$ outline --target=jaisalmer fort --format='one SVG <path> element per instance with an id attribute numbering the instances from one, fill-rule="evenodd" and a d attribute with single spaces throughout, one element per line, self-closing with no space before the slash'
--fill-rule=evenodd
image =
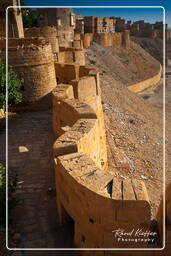
<path id="1" fill-rule="evenodd" d="M 8 180 L 7 235 L 5 240 L 5 226 L 1 223 L 0 235 L 1 249 L 0 255 L 28 256 L 37 255 L 74 255 L 101 256 L 105 255 L 128 256 L 171 256 L 171 174 L 169 169 L 171 156 L 170 135 L 171 119 L 171 98 L 166 97 L 166 109 L 168 109 L 166 131 L 166 193 L 163 199 L 163 133 L 162 94 L 164 77 L 162 52 L 163 38 L 163 21 L 157 21 L 153 24 L 142 21 L 125 21 L 124 17 L 115 17 L 115 8 L 112 17 L 82 16 L 73 8 L 19 8 L 24 3 L 19 0 L 0 0 L 0 79 L 1 83 L 0 100 L 5 92 L 2 86 L 5 80 L 5 65 L 8 60 L 8 109 L 1 105 L 0 128 L 0 142 L 1 148 L 0 157 L 1 169 L 5 171 L 5 161 L 7 156 Z M 166 38 L 166 89 L 171 96 L 171 33 L 166 24 L 165 28 Z M 16 84 L 20 80 L 19 93 L 21 100 L 11 102 L 14 91 L 12 86 Z M 5 144 L 6 134 L 8 143 L 7 154 Z M 8 5 L 8 20 L 6 24 L 6 9 Z M 8 116 L 8 127 L 5 126 L 5 120 Z M 4 176 L 0 173 L 2 181 Z"/>

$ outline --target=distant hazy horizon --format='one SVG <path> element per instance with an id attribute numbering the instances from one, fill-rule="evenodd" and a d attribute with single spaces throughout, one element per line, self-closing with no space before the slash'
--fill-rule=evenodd
<path id="1" fill-rule="evenodd" d="M 145 22 L 154 23 L 158 21 L 163 21 L 163 9 L 161 8 L 97 8 L 93 8 L 89 7 L 91 8 L 73 8 L 73 12 L 77 14 L 80 14 L 84 16 L 88 16 L 107 17 L 119 17 L 123 18 L 127 21 L 130 20 L 133 22 L 141 20 L 144 20 Z"/>

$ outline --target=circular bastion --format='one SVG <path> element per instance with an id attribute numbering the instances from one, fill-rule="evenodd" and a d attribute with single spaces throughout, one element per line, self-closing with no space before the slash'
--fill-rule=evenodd
<path id="1" fill-rule="evenodd" d="M 46 26 L 44 27 L 37 27 L 29 28 L 25 28 L 25 36 L 26 38 L 37 37 L 43 37 L 47 39 L 51 43 L 52 49 L 52 50 L 54 54 L 59 52 L 59 46 L 57 34 L 57 30 L 56 27 L 52 26 Z"/>
<path id="2" fill-rule="evenodd" d="M 8 46 L 8 62 L 9 66 L 13 67 L 17 73 L 19 77 L 23 80 L 23 99 L 25 103 L 38 103 L 39 107 L 41 104 L 45 108 L 50 106 L 50 94 L 52 90 L 56 87 L 56 78 L 53 58 L 51 46 L 47 40 L 34 38 L 28 39 L 9 39 Z M 6 51 L 5 46 L 5 40 L 0 40 L 0 58 L 5 62 Z"/>

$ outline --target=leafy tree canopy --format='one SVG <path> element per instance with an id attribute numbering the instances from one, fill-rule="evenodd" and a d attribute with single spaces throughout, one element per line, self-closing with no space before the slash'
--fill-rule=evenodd
<path id="1" fill-rule="evenodd" d="M 22 94 L 20 90 L 21 90 L 22 82 L 18 77 L 14 70 L 10 67 L 9 66 L 8 75 L 8 105 L 16 104 L 22 101 Z M 6 100 L 6 71 L 5 66 L 0 59 L 0 108 L 1 108 L 5 110 Z"/>
<path id="2" fill-rule="evenodd" d="M 27 8 L 22 8 L 22 10 L 23 24 L 25 28 L 36 27 L 37 27 L 38 23 L 37 20 L 37 16 L 31 9 L 26 7 Z M 21 2 L 21 6 L 26 6 L 24 0 L 19 1 Z"/>
<path id="3" fill-rule="evenodd" d="M 0 163 L 0 210 L 1 208 L 0 215 L 0 227 L 3 226 L 5 226 L 6 216 L 6 171 L 4 166 Z M 17 175 L 13 175 L 8 177 L 8 213 L 8 218 L 9 222 L 12 222 L 13 218 L 13 211 L 19 201 L 15 196 L 14 193 L 16 189 L 17 185 L 17 179 L 18 179 Z"/>

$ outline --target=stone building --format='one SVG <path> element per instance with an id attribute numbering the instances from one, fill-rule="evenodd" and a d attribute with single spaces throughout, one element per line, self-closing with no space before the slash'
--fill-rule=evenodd
<path id="1" fill-rule="evenodd" d="M 98 33 L 104 33 L 104 32 L 106 33 L 115 32 L 115 28 L 113 19 L 108 17 L 97 17 L 95 20 L 95 32 Z"/>
<path id="2" fill-rule="evenodd" d="M 84 32 L 84 19 L 81 15 L 77 14 L 75 14 L 75 31 L 73 31 L 77 34 L 83 34 Z"/>
<path id="3" fill-rule="evenodd" d="M 84 19 L 77 19 L 75 25 L 75 33 L 83 34 L 84 32 Z"/>
<path id="4" fill-rule="evenodd" d="M 125 19 L 118 17 L 114 18 L 116 19 L 116 25 L 115 23 L 116 28 L 116 32 L 123 32 L 124 31 L 126 26 L 125 23 Z"/>
<path id="5" fill-rule="evenodd" d="M 87 33 L 106 33 L 115 32 L 115 20 L 114 18 L 106 17 L 99 17 L 91 16 L 87 16 L 85 17 L 84 18 L 84 32 Z"/>
<path id="6" fill-rule="evenodd" d="M 93 16 L 85 16 L 84 19 L 84 32 L 87 33 L 94 33 L 95 31 L 94 32 L 95 17 Z"/>
<path id="7" fill-rule="evenodd" d="M 40 27 L 49 26 L 54 26 L 57 28 L 59 40 L 59 44 L 63 46 L 69 46 L 68 43 L 69 42 L 73 41 L 74 35 L 75 21 L 75 17 L 73 13 L 71 8 L 42 8 L 37 10 L 38 16 L 38 22 Z"/>
<path id="8" fill-rule="evenodd" d="M 158 22 L 156 22 L 153 24 L 143 21 L 145 20 L 140 20 L 131 24 L 130 28 L 131 34 L 131 35 L 135 36 L 139 36 L 153 38 L 163 38 L 163 23 L 162 21 Z M 167 33 L 167 23 L 165 26 L 166 31 Z"/>
<path id="9" fill-rule="evenodd" d="M 16 37 L 23 38 L 24 36 L 24 32 L 22 20 L 21 9 L 19 8 L 9 8 L 8 11 L 8 36 L 11 37 Z M 9 6 L 20 6 L 20 0 L 1 0 L 0 3 L 0 37 L 5 37 L 6 35 L 6 8 Z"/>
<path id="10" fill-rule="evenodd" d="M 166 32 L 166 40 L 171 40 L 171 30 L 169 28 Z"/>

